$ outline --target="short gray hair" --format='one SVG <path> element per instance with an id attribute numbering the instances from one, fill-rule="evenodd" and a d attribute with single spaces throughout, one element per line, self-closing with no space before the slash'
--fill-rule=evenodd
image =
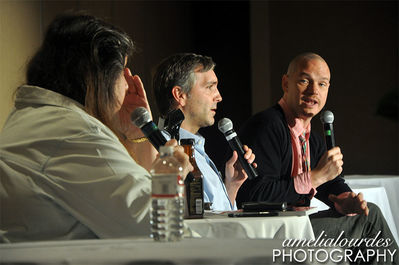
<path id="1" fill-rule="evenodd" d="M 160 115 L 165 118 L 170 111 L 174 109 L 176 104 L 172 92 L 173 87 L 177 86 L 181 87 L 184 93 L 189 94 L 195 82 L 195 71 L 206 72 L 214 69 L 215 65 L 211 57 L 204 56 L 191 53 L 179 53 L 168 57 L 161 62 L 157 68 L 153 80 L 153 89 Z"/>

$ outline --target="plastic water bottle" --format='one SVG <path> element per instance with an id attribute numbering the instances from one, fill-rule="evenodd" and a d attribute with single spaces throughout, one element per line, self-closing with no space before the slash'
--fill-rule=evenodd
<path id="1" fill-rule="evenodd" d="M 151 237 L 156 241 L 180 241 L 183 235 L 184 203 L 184 199 L 183 195 L 184 189 L 184 183 L 182 177 L 182 166 L 173 155 L 174 148 L 170 146 L 160 146 L 160 156 L 154 163 L 150 172 L 152 176 L 152 198 L 150 215 L 151 233 Z"/>

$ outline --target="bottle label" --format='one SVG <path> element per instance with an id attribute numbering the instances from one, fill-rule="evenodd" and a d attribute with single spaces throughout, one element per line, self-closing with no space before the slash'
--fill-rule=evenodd
<path id="1" fill-rule="evenodd" d="M 183 196 L 184 188 L 184 186 L 180 176 L 175 174 L 156 174 L 152 176 L 152 197 L 170 197 Z"/>
<path id="2" fill-rule="evenodd" d="M 203 193 L 202 182 L 193 180 L 193 181 L 189 183 L 187 190 L 187 195 L 186 193 L 187 199 L 189 213 L 189 216 L 194 215 L 202 215 L 203 213 Z"/>
<path id="3" fill-rule="evenodd" d="M 202 214 L 203 212 L 203 208 L 202 210 L 203 204 L 203 203 L 202 199 L 198 198 L 195 200 L 196 208 L 195 206 L 196 212 L 196 214 Z"/>

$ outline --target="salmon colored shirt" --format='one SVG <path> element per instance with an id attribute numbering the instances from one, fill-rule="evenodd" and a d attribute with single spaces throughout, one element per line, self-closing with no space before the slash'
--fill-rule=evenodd
<path id="1" fill-rule="evenodd" d="M 283 98 L 282 97 L 278 103 L 283 109 L 290 132 L 291 137 L 292 153 L 292 166 L 291 175 L 294 180 L 294 185 L 295 189 L 298 194 L 308 194 L 312 197 L 316 194 L 316 189 L 312 187 L 311 178 L 311 171 L 307 172 L 303 170 L 302 161 L 302 148 L 301 143 L 299 137 L 306 130 L 306 134 L 305 136 L 307 144 L 306 156 L 310 165 L 310 149 L 309 140 L 311 127 L 310 123 L 305 129 L 297 117 L 296 119 Z"/>

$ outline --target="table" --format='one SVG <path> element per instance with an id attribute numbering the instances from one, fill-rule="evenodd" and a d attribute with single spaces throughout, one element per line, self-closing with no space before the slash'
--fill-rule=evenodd
<path id="1" fill-rule="evenodd" d="M 100 264 L 127 265 L 149 264 L 160 265 L 187 264 L 233 264 L 237 265 L 252 264 L 288 264 L 289 262 L 283 263 L 279 257 L 275 256 L 276 262 L 273 261 L 273 252 L 282 249 L 283 240 L 261 239 L 232 239 L 186 238 L 179 242 L 155 242 L 148 238 L 131 238 L 129 239 L 106 239 L 34 242 L 24 243 L 0 244 L 0 263 L 37 264 L 66 264 L 70 265 L 91 264 L 102 265 Z M 309 262 L 309 258 L 300 264 L 319 264 L 316 262 Z M 329 259 L 326 264 L 333 264 Z M 332 254 L 332 249 L 327 250 Z M 295 251 L 296 247 L 291 249 Z"/>
<path id="2" fill-rule="evenodd" d="M 373 182 L 374 178 L 358 178 L 350 176 L 345 176 L 346 183 L 350 186 L 353 191 L 357 193 L 362 192 L 366 201 L 371 202 L 379 206 L 380 209 L 385 218 L 390 229 L 396 241 L 399 242 L 399 238 L 397 229 L 398 218 L 394 219 L 394 216 L 399 216 L 399 208 L 395 212 L 395 207 L 392 207 L 391 204 L 398 205 L 399 195 L 395 192 L 393 192 L 395 185 L 392 185 L 397 181 L 399 181 L 399 178 L 393 179 L 392 183 L 388 182 L 394 187 L 389 187 L 390 189 L 393 188 L 391 192 L 391 198 L 394 199 L 389 199 L 388 194 L 389 194 L 386 190 L 385 185 L 375 186 L 379 183 L 382 183 L 380 178 L 374 181 Z M 319 211 L 328 209 L 329 207 L 322 202 L 315 198 L 311 200 L 311 206 L 315 206 L 318 207 Z M 397 195 L 398 199 L 392 198 Z M 396 188 L 399 189 L 399 186 Z"/>
<path id="3" fill-rule="evenodd" d="M 192 236 L 196 237 L 217 238 L 263 238 L 286 239 L 290 238 L 307 239 L 314 239 L 314 233 L 308 216 L 282 216 L 260 217 L 228 217 L 225 215 L 206 213 L 203 219 L 189 219 L 185 220 L 185 224 L 190 228 L 193 233 Z"/>

